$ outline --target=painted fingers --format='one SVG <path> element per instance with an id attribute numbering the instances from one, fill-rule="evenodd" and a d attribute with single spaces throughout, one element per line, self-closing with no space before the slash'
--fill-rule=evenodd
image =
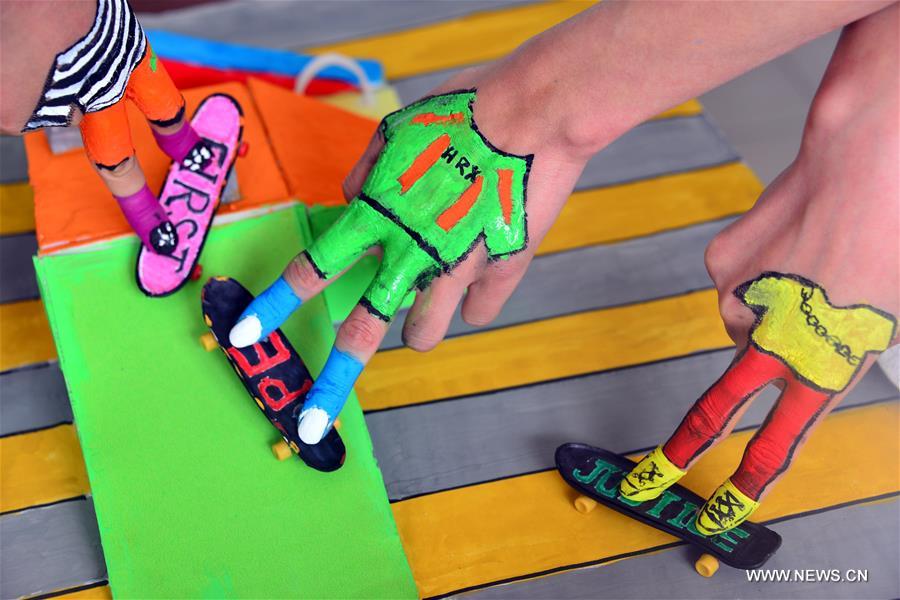
<path id="1" fill-rule="evenodd" d="M 896 320 L 890 313 L 866 304 L 835 305 L 829 298 L 824 288 L 806 277 L 788 273 L 766 272 L 738 286 L 732 295 L 752 311 L 755 318 L 747 333 L 749 343 L 721 378 L 694 404 L 670 439 L 626 476 L 622 486 L 623 494 L 639 500 L 654 498 L 679 477 L 705 452 L 728 434 L 759 390 L 774 382 L 783 389 L 779 399 L 746 447 L 741 463 L 731 477 L 717 490 L 700 511 L 695 527 L 707 536 L 733 529 L 750 516 L 775 481 L 790 468 L 793 458 L 807 436 L 874 361 L 874 356 L 886 349 L 895 336 Z"/>
<path id="2" fill-rule="evenodd" d="M 298 435 L 305 444 L 317 444 L 332 427 L 365 364 L 376 351 L 387 331 L 389 324 L 358 305 L 339 328 L 335 344 L 323 369 L 310 391 L 298 419 Z M 305 251 L 291 261 L 281 276 L 255 299 L 244 311 L 231 331 L 229 338 L 232 345 L 238 347 L 249 346 L 269 336 L 301 305 L 321 292 L 331 282 L 314 265 Z"/>
<path id="3" fill-rule="evenodd" d="M 327 286 L 327 281 L 318 274 L 305 252 L 301 254 L 291 261 L 281 276 L 255 299 L 244 311 L 230 333 L 229 340 L 232 345 L 239 348 L 247 347 L 265 338 L 280 326 L 302 303 L 320 293 Z"/>
<path id="4" fill-rule="evenodd" d="M 376 352 L 389 327 L 389 323 L 377 318 L 362 306 L 356 306 L 339 328 L 334 346 L 319 377 L 315 382 L 308 395 L 298 421 L 298 435 L 305 444 L 316 444 L 323 438 L 333 425 L 364 366 Z"/>

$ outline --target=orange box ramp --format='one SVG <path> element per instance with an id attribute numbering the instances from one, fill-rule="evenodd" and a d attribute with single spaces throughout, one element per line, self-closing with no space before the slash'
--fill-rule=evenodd
<path id="1" fill-rule="evenodd" d="M 345 203 L 342 191 L 342 182 L 364 151 L 377 127 L 377 122 L 257 79 L 250 79 L 249 86 L 269 135 L 270 142 L 281 167 L 291 196 L 307 204 L 340 205 Z"/>

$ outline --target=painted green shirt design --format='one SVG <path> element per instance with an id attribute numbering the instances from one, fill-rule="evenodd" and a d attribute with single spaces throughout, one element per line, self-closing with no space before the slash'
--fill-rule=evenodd
<path id="1" fill-rule="evenodd" d="M 446 269 L 464 257 L 482 233 L 489 255 L 494 259 L 522 250 L 527 244 L 525 190 L 530 158 L 507 154 L 493 147 L 479 132 L 473 120 L 472 109 L 475 91 L 448 94 L 425 99 L 387 116 L 381 126 L 386 145 L 363 187 L 363 195 L 388 212 L 399 224 L 419 237 L 435 254 Z"/>
<path id="2" fill-rule="evenodd" d="M 372 313 L 388 321 L 393 316 L 407 293 L 417 285 L 422 287 L 442 271 L 449 272 L 482 239 L 492 260 L 523 250 L 527 246 L 526 185 L 532 157 L 508 154 L 494 147 L 479 131 L 471 113 L 477 92 L 468 90 L 426 98 L 385 117 L 380 128 L 386 143 L 358 195 L 335 224 L 306 251 L 311 261 L 325 278 L 336 275 L 370 247 L 378 244 L 385 250 L 380 269 L 361 301 Z"/>

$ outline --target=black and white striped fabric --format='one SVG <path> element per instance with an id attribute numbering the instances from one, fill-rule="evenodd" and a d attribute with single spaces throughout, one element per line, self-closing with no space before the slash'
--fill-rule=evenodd
<path id="1" fill-rule="evenodd" d="M 91 30 L 79 41 L 67 50 L 57 55 L 53 69 L 49 75 L 41 98 L 31 118 L 22 131 L 28 131 L 44 127 L 67 126 L 70 122 L 73 107 L 77 107 L 85 114 L 98 111 L 113 105 L 124 95 L 130 74 L 143 57 L 147 46 L 146 36 L 126 0 L 97 0 L 97 13 Z"/>

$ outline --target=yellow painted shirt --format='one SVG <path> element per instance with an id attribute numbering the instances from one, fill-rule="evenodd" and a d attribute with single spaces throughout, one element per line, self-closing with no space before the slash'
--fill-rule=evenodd
<path id="1" fill-rule="evenodd" d="M 798 277 L 774 273 L 767 273 L 741 286 L 734 293 L 758 315 L 757 323 L 751 331 L 751 339 L 761 349 L 779 357 L 800 376 L 822 389 L 835 392 L 844 389 L 853 378 L 867 352 L 879 352 L 886 349 L 894 335 L 895 321 L 890 315 L 866 305 L 835 307 L 828 301 L 822 288 L 813 282 Z"/>

